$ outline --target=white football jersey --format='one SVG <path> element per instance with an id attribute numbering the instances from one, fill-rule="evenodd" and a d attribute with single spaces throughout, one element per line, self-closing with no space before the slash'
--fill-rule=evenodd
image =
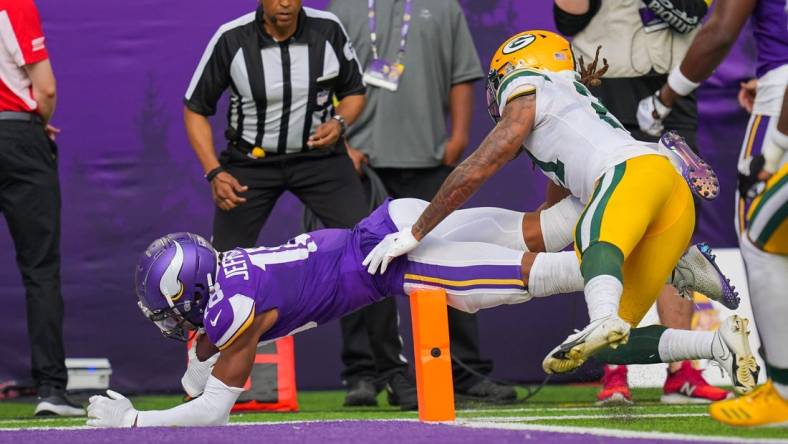
<path id="1" fill-rule="evenodd" d="M 578 81 L 571 70 L 558 73 L 531 69 L 517 69 L 506 75 L 501 81 L 498 91 L 497 100 L 502 116 L 508 102 L 517 97 L 534 93 L 536 97 L 536 112 L 534 126 L 531 133 L 524 142 L 524 150 L 547 177 L 557 184 L 568 189 L 586 205 L 594 189 L 596 180 L 612 167 L 634 157 L 658 154 L 644 143 L 634 139 L 613 115 Z"/>

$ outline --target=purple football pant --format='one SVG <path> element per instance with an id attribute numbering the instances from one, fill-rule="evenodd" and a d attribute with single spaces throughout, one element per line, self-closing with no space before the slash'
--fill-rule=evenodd
<path id="1" fill-rule="evenodd" d="M 521 263 L 525 248 L 522 232 L 523 213 L 497 208 L 473 208 L 455 211 L 433 230 L 396 268 L 399 286 L 407 294 L 418 288 L 441 288 L 447 291 L 448 305 L 468 313 L 505 304 L 518 304 L 531 299 L 521 275 Z M 398 230 L 413 225 L 429 203 L 418 199 L 400 199 L 389 202 L 388 216 Z"/>

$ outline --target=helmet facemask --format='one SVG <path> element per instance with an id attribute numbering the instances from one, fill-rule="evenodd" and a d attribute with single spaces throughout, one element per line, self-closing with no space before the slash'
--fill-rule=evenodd
<path id="1" fill-rule="evenodd" d="M 500 108 L 497 99 L 498 88 L 499 88 L 501 79 L 502 79 L 513 70 L 518 69 L 519 65 L 523 65 L 523 61 L 519 61 L 517 67 L 508 62 L 498 70 L 491 70 L 488 76 L 486 87 L 486 96 L 488 113 L 496 125 L 501 120 Z"/>
<path id="2" fill-rule="evenodd" d="M 184 342 L 188 341 L 190 331 L 196 330 L 198 327 L 187 321 L 176 307 L 163 310 L 152 311 L 145 306 L 142 301 L 138 301 L 138 305 L 144 316 L 155 324 L 160 330 L 164 337 L 178 340 Z"/>
<path id="3" fill-rule="evenodd" d="M 155 324 L 166 338 L 178 340 L 184 342 L 188 341 L 191 332 L 201 327 L 205 303 L 208 299 L 207 290 L 203 285 L 198 284 L 195 289 L 193 301 L 189 300 L 177 304 L 165 309 L 153 310 L 149 309 L 142 300 L 138 300 L 138 305 L 144 316 Z"/>

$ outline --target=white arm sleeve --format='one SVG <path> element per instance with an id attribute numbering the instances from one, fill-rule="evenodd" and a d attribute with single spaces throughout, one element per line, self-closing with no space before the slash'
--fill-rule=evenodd
<path id="1" fill-rule="evenodd" d="M 181 383 L 184 390 L 190 397 L 195 398 L 201 395 L 211 374 L 213 367 L 218 359 L 220 353 L 215 354 L 205 361 L 200 361 L 196 354 L 196 346 L 197 342 L 196 339 L 188 351 L 188 362 L 187 369 L 181 380 Z"/>
<path id="2" fill-rule="evenodd" d="M 230 410 L 239 396 L 243 392 L 243 388 L 230 387 L 211 375 L 208 379 L 203 395 L 194 400 L 167 410 L 157 411 L 139 411 L 136 423 L 136 427 L 174 426 L 214 426 L 227 424 L 229 418 Z"/>

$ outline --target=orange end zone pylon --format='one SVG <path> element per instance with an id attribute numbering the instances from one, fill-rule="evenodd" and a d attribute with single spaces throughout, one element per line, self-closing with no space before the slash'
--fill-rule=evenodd
<path id="1" fill-rule="evenodd" d="M 446 293 L 441 289 L 419 289 L 412 292 L 410 296 L 414 349 L 414 355 L 417 386 L 419 416 L 419 420 L 434 422 L 455 420 L 455 410 L 447 310 Z"/>

